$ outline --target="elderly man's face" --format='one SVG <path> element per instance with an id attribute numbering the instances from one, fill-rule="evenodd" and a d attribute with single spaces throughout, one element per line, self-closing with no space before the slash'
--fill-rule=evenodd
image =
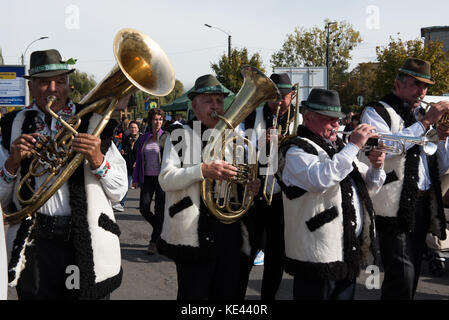
<path id="1" fill-rule="evenodd" d="M 217 114 L 222 115 L 224 114 L 224 94 L 200 94 L 195 97 L 192 102 L 192 108 L 198 120 L 202 122 L 206 127 L 211 128 L 215 127 L 219 119 L 218 118 L 214 118 L 210 115 L 214 110 Z"/>
<path id="2" fill-rule="evenodd" d="M 30 92 L 32 96 L 35 100 L 38 107 L 45 113 L 45 106 L 47 103 L 47 98 L 52 95 L 56 97 L 56 101 L 53 102 L 51 109 L 55 112 L 57 112 L 64 107 L 69 96 L 69 79 L 67 74 L 63 75 L 51 77 L 33 78 L 28 82 Z"/>
<path id="3" fill-rule="evenodd" d="M 290 93 L 284 94 L 281 95 L 281 100 L 279 101 L 270 101 L 269 100 L 268 105 L 272 113 L 275 114 L 277 111 L 277 107 L 280 106 L 279 113 L 281 115 L 282 115 L 289 110 L 288 109 L 290 106 L 293 98 L 294 92 L 295 91 L 291 91 Z"/>
<path id="4" fill-rule="evenodd" d="M 305 125 L 314 133 L 321 137 L 330 141 L 335 141 L 337 138 L 337 133 L 332 131 L 333 129 L 338 130 L 339 126 L 339 119 L 332 117 L 313 112 L 307 111 L 304 117 L 305 119 Z"/>
<path id="5" fill-rule="evenodd" d="M 408 77 L 404 84 L 400 80 L 396 80 L 395 85 L 395 89 L 396 95 L 404 101 L 414 109 L 421 104 L 416 99 L 423 99 L 427 93 L 428 88 L 428 84 L 422 82 L 412 77 Z"/>

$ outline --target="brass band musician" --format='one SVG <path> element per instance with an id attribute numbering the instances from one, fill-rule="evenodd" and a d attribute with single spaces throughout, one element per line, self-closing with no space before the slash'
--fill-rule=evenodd
<path id="1" fill-rule="evenodd" d="M 110 203 L 120 201 L 127 191 L 127 181 L 126 164 L 112 141 L 114 123 L 110 122 L 99 138 L 89 134 L 99 121 L 99 116 L 91 112 L 82 117 L 82 122 L 72 142 L 72 151 L 83 154 L 87 161 L 79 167 L 69 179 L 39 210 L 15 225 L 10 225 L 7 231 L 8 245 L 10 251 L 9 264 L 9 281 L 11 286 L 16 286 L 19 299 L 107 299 L 112 291 L 120 285 L 122 277 L 119 237 L 119 232 Z M 79 112 L 84 106 L 72 102 L 69 96 L 69 73 L 74 72 L 56 49 L 41 51 L 36 51 L 31 54 L 28 86 L 33 100 L 32 104 L 19 111 L 9 113 L 1 119 L 2 139 L 0 149 L 0 198 L 2 207 L 12 214 L 22 208 L 16 193 L 20 180 L 30 171 L 31 153 L 42 136 L 48 136 L 53 140 L 62 127 L 60 122 L 46 111 L 47 100 L 50 95 L 57 99 L 51 104 L 51 109 L 65 120 Z M 31 188 L 38 189 L 48 174 L 41 176 L 31 176 Z M 80 280 L 67 285 L 70 272 L 78 274 Z M 21 189 L 20 195 L 25 197 L 34 191 L 27 187 Z"/>
<path id="2" fill-rule="evenodd" d="M 445 230 L 446 224 L 441 192 L 440 177 L 449 167 L 449 152 L 447 140 L 449 129 L 445 123 L 436 127 L 440 140 L 436 155 L 427 156 L 421 146 L 410 143 L 405 144 L 406 152 L 402 155 L 388 155 L 385 162 L 387 177 L 386 181 L 380 192 L 374 196 L 376 219 L 381 256 L 385 275 L 382 285 L 382 299 L 413 299 L 416 292 L 425 245 L 426 233 L 430 232 L 442 239 L 446 238 Z M 393 92 L 381 98 L 379 102 L 369 104 L 362 114 L 362 122 L 374 126 L 379 133 L 418 137 L 422 137 L 431 126 L 437 123 L 442 116 L 449 111 L 449 102 L 434 103 L 425 115 L 419 101 L 424 98 L 430 85 L 435 83 L 431 75 L 431 64 L 427 61 L 415 58 L 407 58 L 399 70 L 395 79 Z"/>

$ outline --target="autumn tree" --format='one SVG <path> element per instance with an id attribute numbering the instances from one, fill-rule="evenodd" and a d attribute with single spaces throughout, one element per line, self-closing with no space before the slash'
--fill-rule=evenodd
<path id="1" fill-rule="evenodd" d="M 263 66 L 262 60 L 258 52 L 249 57 L 248 51 L 246 48 L 240 49 L 233 48 L 231 51 L 231 57 L 230 62 L 227 55 L 223 54 L 217 63 L 212 63 L 210 67 L 214 70 L 217 79 L 220 83 L 233 92 L 236 93 L 239 91 L 243 83 L 243 78 L 240 71 L 241 67 L 245 65 L 249 65 L 254 67 L 258 69 L 262 72 L 266 72 Z"/>
<path id="2" fill-rule="evenodd" d="M 270 60 L 272 67 L 297 67 L 326 66 L 326 58 L 327 36 L 326 30 L 316 27 L 309 29 L 297 27 L 292 34 L 288 34 L 286 39 L 283 44 L 281 49 L 273 54 Z M 353 29 L 352 25 L 344 21 L 329 25 L 329 81 L 331 89 L 338 89 L 341 83 L 345 81 L 347 77 L 347 72 L 351 58 L 351 52 L 362 40 L 359 32 Z M 324 24 L 328 24 L 329 20 L 325 20 Z"/>
<path id="3" fill-rule="evenodd" d="M 357 105 L 357 98 L 362 95 L 364 103 L 365 102 L 376 100 L 377 96 L 374 87 L 374 83 L 376 76 L 376 72 L 378 67 L 378 63 L 367 62 L 369 63 L 361 63 L 348 74 L 348 79 L 340 85 L 339 91 L 340 101 L 345 110 L 350 111 L 357 111 L 355 105 Z"/>
<path id="4" fill-rule="evenodd" d="M 95 87 L 96 83 L 92 75 L 88 75 L 87 73 L 76 70 L 69 75 L 69 81 L 71 89 L 71 97 L 74 102 L 78 102 L 88 93 Z"/>
<path id="5" fill-rule="evenodd" d="M 397 74 L 397 70 L 400 68 L 407 57 L 414 57 L 429 61 L 431 65 L 432 76 L 436 83 L 428 88 L 428 95 L 440 95 L 444 93 L 449 93 L 449 54 L 443 51 L 443 43 L 439 41 L 429 41 L 425 46 L 423 41 L 419 39 L 404 41 L 398 36 L 397 40 L 390 37 L 390 43 L 384 47 L 377 47 L 376 52 L 379 65 L 376 72 L 376 77 L 374 83 L 374 87 L 378 98 L 390 92 L 393 88 L 395 78 Z"/>

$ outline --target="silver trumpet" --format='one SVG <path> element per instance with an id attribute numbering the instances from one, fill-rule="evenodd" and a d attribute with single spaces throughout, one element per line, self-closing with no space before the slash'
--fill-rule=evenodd
<path id="1" fill-rule="evenodd" d="M 437 150 L 439 138 L 436 129 L 430 129 L 424 136 L 418 137 L 404 136 L 398 135 L 377 133 L 378 135 L 378 139 L 382 141 L 390 141 L 398 143 L 394 146 L 384 145 L 365 145 L 362 150 L 368 152 L 374 150 L 387 153 L 396 155 L 400 155 L 404 154 L 405 150 L 405 143 L 410 143 L 420 145 L 423 147 L 423 151 L 429 156 L 434 154 Z M 340 131 L 333 129 L 332 132 L 337 133 L 344 135 L 351 135 L 352 131 L 349 132 L 345 131 Z"/>

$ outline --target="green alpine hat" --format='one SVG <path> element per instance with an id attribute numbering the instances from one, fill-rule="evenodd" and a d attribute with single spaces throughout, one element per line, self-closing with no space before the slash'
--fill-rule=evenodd
<path id="1" fill-rule="evenodd" d="M 202 94 L 211 93 L 222 94 L 226 97 L 229 93 L 224 91 L 223 87 L 220 83 L 213 75 L 209 74 L 208 75 L 204 75 L 198 78 L 195 82 L 195 83 L 194 87 L 192 91 L 188 93 L 188 99 L 193 100 L 197 95 Z"/>

